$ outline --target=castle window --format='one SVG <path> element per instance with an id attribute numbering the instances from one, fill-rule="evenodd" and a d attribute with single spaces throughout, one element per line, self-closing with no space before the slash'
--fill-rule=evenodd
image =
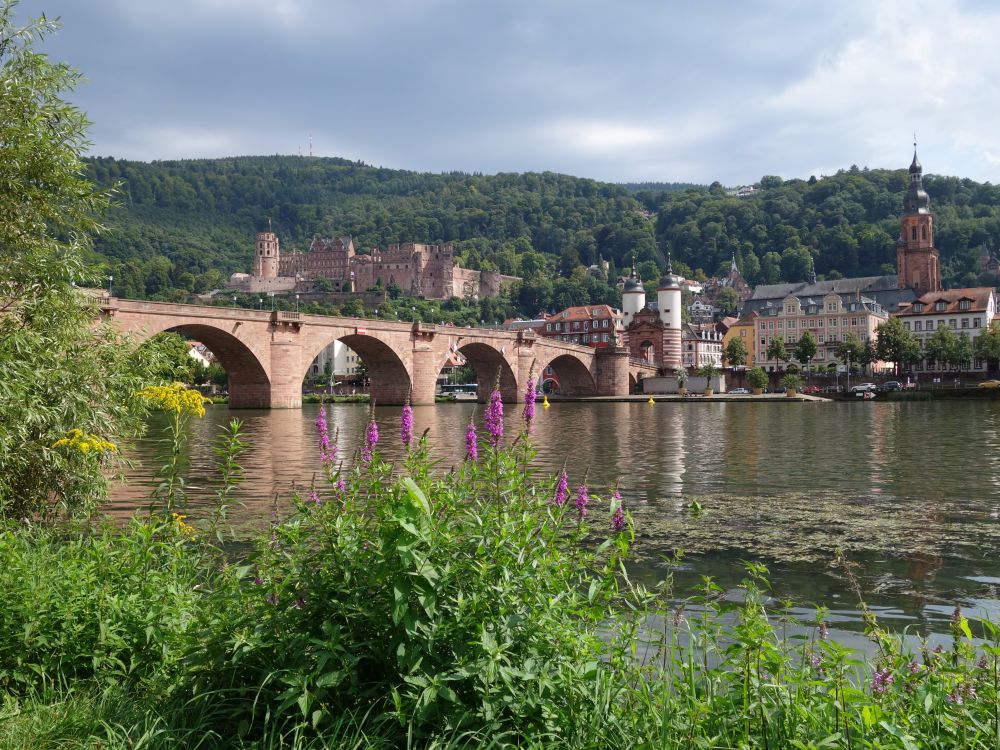
<path id="1" fill-rule="evenodd" d="M 916 226 L 915 226 L 911 228 L 911 239 L 916 241 L 917 237 L 917 230 Z"/>

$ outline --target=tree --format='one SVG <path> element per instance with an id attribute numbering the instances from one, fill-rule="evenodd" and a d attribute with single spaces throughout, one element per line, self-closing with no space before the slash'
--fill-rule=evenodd
<path id="1" fill-rule="evenodd" d="M 954 345 L 950 353 L 949 364 L 957 370 L 968 369 L 974 354 L 972 343 L 967 334 L 963 332 L 956 337 Z"/>
<path id="2" fill-rule="evenodd" d="M 33 44 L 55 28 L 43 18 L 17 30 L 13 22 L 14 2 L 0 0 L 0 167 L 0 309 L 0 521 L 47 520 L 61 512 L 93 511 L 107 496 L 106 472 L 115 461 L 114 444 L 140 431 L 143 408 L 134 394 L 149 382 L 148 360 L 157 354 L 155 345 L 139 353 L 134 343 L 99 323 L 94 295 L 80 290 L 86 286 L 104 287 L 106 280 L 83 262 L 99 217 L 110 200 L 84 177 L 80 155 L 86 146 L 86 117 L 60 97 L 79 77 L 68 66 L 50 63 L 45 55 L 33 51 Z"/>
<path id="3" fill-rule="evenodd" d="M 845 334 L 842 340 L 836 347 L 835 352 L 837 358 L 843 362 L 849 369 L 851 361 L 861 365 L 865 347 L 857 335 L 852 332 Z"/>
<path id="4" fill-rule="evenodd" d="M 894 363 L 897 378 L 905 366 L 920 360 L 921 354 L 919 343 L 910 331 L 904 329 L 901 319 L 893 317 L 876 327 L 877 340 L 873 348 L 876 359 Z"/>
<path id="5" fill-rule="evenodd" d="M 987 330 L 974 339 L 973 349 L 975 358 L 987 362 L 988 370 L 996 370 L 1000 361 L 1000 323 L 993 321 Z"/>
<path id="6" fill-rule="evenodd" d="M 746 348 L 741 337 L 733 337 L 727 344 L 724 351 L 724 359 L 727 364 L 734 367 L 743 366 L 746 364 L 747 356 Z"/>
<path id="7" fill-rule="evenodd" d="M 943 364 L 951 362 L 954 353 L 956 342 L 955 335 L 947 325 L 940 325 L 933 335 L 925 341 L 924 348 L 924 355 L 929 364 L 939 363 Z"/>
<path id="8" fill-rule="evenodd" d="M 779 337 L 775 337 L 770 340 L 767 347 L 766 356 L 768 360 L 776 360 L 780 362 L 787 362 L 789 357 L 783 340 Z"/>
<path id="9" fill-rule="evenodd" d="M 724 316 L 731 316 L 737 313 L 739 306 L 739 298 L 735 290 L 731 287 L 724 287 L 719 293 L 715 300 L 715 305 Z"/>
<path id="10" fill-rule="evenodd" d="M 818 348 L 816 340 L 812 333 L 808 330 L 803 332 L 794 350 L 794 355 L 797 360 L 804 365 L 811 361 L 816 355 Z"/>

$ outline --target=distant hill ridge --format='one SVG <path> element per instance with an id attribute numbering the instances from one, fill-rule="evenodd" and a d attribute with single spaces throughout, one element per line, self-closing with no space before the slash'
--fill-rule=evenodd
<path id="1" fill-rule="evenodd" d="M 352 235 L 360 251 L 397 242 L 454 242 L 463 265 L 521 275 L 529 289 L 515 303 L 528 314 L 562 303 L 615 302 L 612 279 L 597 286 L 573 274 L 604 259 L 610 262 L 612 276 L 629 266 L 634 252 L 644 279 L 655 281 L 663 264 L 663 250 L 669 247 L 682 272 L 714 274 L 734 256 L 750 283 L 775 283 L 805 279 L 811 264 L 821 276 L 877 275 L 894 262 L 894 243 L 906 180 L 905 170 L 848 170 L 810 181 L 762 177 L 759 191 L 748 197 L 728 196 L 718 183 L 705 187 L 666 182 L 612 184 L 554 173 L 424 173 L 371 166 L 337 157 L 242 156 L 225 158 L 139 162 L 100 157 L 86 160 L 92 177 L 102 186 L 121 183 L 119 205 L 107 220 L 109 231 L 97 239 L 96 249 L 137 295 L 157 296 L 173 290 L 199 291 L 220 283 L 230 272 L 249 270 L 253 233 L 271 224 L 286 249 L 304 250 L 313 236 Z M 1000 247 L 1000 188 L 959 178 L 928 176 L 924 180 L 932 201 L 946 284 L 977 279 L 980 248 Z M 562 280 L 572 282 L 566 291 L 555 289 Z"/>

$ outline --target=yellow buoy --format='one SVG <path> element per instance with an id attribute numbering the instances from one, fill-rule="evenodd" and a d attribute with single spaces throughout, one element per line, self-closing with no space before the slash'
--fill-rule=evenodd
<path id="1" fill-rule="evenodd" d="M 543 408 L 549 408 L 550 405 L 547 398 L 547 395 L 543 395 Z"/>
<path id="2" fill-rule="evenodd" d="M 653 397 L 651 396 L 650 396 L 647 403 L 651 405 L 653 405 L 655 402 Z"/>

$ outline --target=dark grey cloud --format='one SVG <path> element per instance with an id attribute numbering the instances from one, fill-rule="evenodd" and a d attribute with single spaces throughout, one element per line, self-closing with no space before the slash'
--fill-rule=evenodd
<path id="1" fill-rule="evenodd" d="M 49 54 L 79 67 L 89 80 L 72 97 L 93 119 L 93 152 L 137 159 L 195 157 L 306 151 L 311 132 L 315 151 L 388 166 L 434 171 L 558 171 L 609 180 L 685 180 L 739 184 L 770 174 L 807 177 L 850 165 L 899 166 L 906 162 L 910 130 L 921 130 L 927 169 L 989 179 L 1000 164 L 989 127 L 993 100 L 969 89 L 971 79 L 993 93 L 1000 71 L 986 41 L 1000 30 L 1000 17 L 989 4 L 956 0 L 888 0 L 877 4 L 848 0 L 829 7 L 772 0 L 757 3 L 593 2 L 586 0 L 375 0 L 368 2 L 296 0 L 32 0 L 21 5 L 21 15 L 60 15 L 64 28 L 44 44 Z M 924 77 L 914 78 L 914 49 L 933 61 Z"/>

